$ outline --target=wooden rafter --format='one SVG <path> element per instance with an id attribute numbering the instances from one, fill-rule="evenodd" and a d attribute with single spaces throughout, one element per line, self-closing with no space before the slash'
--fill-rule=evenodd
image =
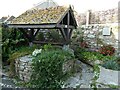
<path id="1" fill-rule="evenodd" d="M 69 41 L 69 31 L 70 27 L 69 29 L 70 21 L 70 12 L 68 12 L 67 17 L 67 38 Z"/>
<path id="2" fill-rule="evenodd" d="M 72 17 L 75 28 L 76 30 L 77 24 L 73 11 L 74 12 L 71 7 L 70 5 L 70 13 Z"/>

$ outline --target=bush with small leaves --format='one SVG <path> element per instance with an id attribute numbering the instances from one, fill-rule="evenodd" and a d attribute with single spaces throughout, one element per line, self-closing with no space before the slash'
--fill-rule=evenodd
<path id="1" fill-rule="evenodd" d="M 44 89 L 56 90 L 61 89 L 61 88 L 64 83 L 65 78 L 68 76 L 66 72 L 65 74 L 63 71 L 63 63 L 66 61 L 70 60 L 74 60 L 74 58 L 73 54 L 70 53 L 64 50 L 59 49 L 55 49 L 49 50 L 48 48 L 46 49 L 47 46 L 44 46 L 45 50 L 43 49 L 41 53 L 36 56 L 33 60 L 32 67 L 32 74 L 31 79 L 29 85 L 29 87 L 35 88 Z"/>

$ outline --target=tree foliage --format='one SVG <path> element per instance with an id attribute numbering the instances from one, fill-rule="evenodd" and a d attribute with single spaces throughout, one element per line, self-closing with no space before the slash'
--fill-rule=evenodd
<path id="1" fill-rule="evenodd" d="M 15 51 L 21 46 L 27 44 L 25 42 L 27 41 L 25 40 L 23 35 L 18 29 L 14 29 L 6 27 L 5 27 L 4 23 L 1 28 L 2 28 L 2 60 L 5 61 L 8 59 L 10 54 Z"/>

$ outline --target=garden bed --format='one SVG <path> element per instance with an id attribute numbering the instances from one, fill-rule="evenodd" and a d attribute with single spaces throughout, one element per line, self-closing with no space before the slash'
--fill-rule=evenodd
<path id="1" fill-rule="evenodd" d="M 26 55 L 28 56 L 24 56 L 16 59 L 15 62 L 15 66 L 16 74 L 20 80 L 27 82 L 29 82 L 32 72 L 32 61 L 33 57 L 30 55 Z M 68 61 L 64 62 L 63 67 L 63 71 L 64 73 L 68 72 L 72 72 L 71 71 L 73 68 L 75 64 L 75 61 L 73 60 Z"/>

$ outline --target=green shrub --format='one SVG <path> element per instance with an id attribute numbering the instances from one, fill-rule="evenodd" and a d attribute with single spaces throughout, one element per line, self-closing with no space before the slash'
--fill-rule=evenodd
<path id="1" fill-rule="evenodd" d="M 32 68 L 32 74 L 30 82 L 29 87 L 39 88 L 41 89 L 45 89 L 56 90 L 61 89 L 61 87 L 64 83 L 65 78 L 67 75 L 67 73 L 63 73 L 62 68 L 64 62 L 68 60 L 74 60 L 74 56 L 67 52 L 59 49 L 54 50 L 54 49 L 52 50 L 42 50 L 41 54 L 37 55 L 33 61 Z"/>
<path id="2" fill-rule="evenodd" d="M 106 57 L 107 59 L 103 61 L 105 62 L 101 65 L 107 69 L 116 70 L 118 70 L 116 71 L 120 70 L 120 57 L 107 56 Z"/>
<path id="3" fill-rule="evenodd" d="M 61 36 L 57 30 L 50 30 L 50 33 L 48 33 L 48 38 L 52 40 L 49 41 L 58 42 L 61 40 Z"/>
<path id="4" fill-rule="evenodd" d="M 107 69 L 116 70 L 120 70 L 120 68 L 117 62 L 118 61 L 112 60 L 108 60 L 110 61 L 105 62 L 102 66 L 106 68 Z"/>
<path id="5" fill-rule="evenodd" d="M 44 41 L 45 40 L 44 33 L 43 32 L 39 32 L 36 36 L 36 40 Z"/>
<path id="6" fill-rule="evenodd" d="M 18 29 L 16 30 L 15 30 L 11 28 L 4 27 L 4 26 L 3 24 L 2 31 L 2 60 L 5 61 L 9 58 L 10 54 L 14 52 L 13 51 L 17 50 L 20 46 L 28 45 L 27 44 L 27 40 L 23 38 L 25 37 L 23 35 Z"/>
<path id="7" fill-rule="evenodd" d="M 91 61 L 100 60 L 104 62 L 112 60 L 115 60 L 117 58 L 114 56 L 103 56 L 105 55 L 98 53 L 100 52 L 93 52 L 87 51 L 83 48 L 81 48 L 78 46 L 77 46 L 73 48 L 75 55 L 75 57 L 79 59 L 80 60 Z"/>
<path id="8" fill-rule="evenodd" d="M 75 46 L 73 50 L 74 50 L 75 57 L 79 59 L 80 60 L 85 60 L 85 58 L 83 54 L 83 52 L 87 51 L 83 48 L 81 48 L 77 46 L 76 47 Z"/>

